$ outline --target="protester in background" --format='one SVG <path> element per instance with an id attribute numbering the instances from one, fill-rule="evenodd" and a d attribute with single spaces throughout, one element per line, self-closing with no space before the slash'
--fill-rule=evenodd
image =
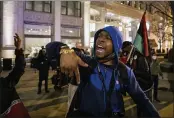
<path id="1" fill-rule="evenodd" d="M 60 68 L 56 68 L 58 69 L 54 70 L 55 72 L 55 74 L 51 77 L 52 83 L 54 86 L 55 91 L 60 90 L 61 90 L 61 82 L 60 84 L 61 77 Z"/>
<path id="2" fill-rule="evenodd" d="M 156 54 L 154 53 L 152 56 L 151 71 L 152 79 L 154 83 L 154 92 L 153 96 L 155 101 L 160 102 L 160 100 L 158 98 L 158 82 L 159 80 L 158 75 L 162 76 L 162 71 L 161 73 L 159 62 L 158 62 Z"/>
<path id="3" fill-rule="evenodd" d="M 120 60 L 122 61 L 128 66 L 133 69 L 133 71 L 140 86 L 150 100 L 152 100 L 151 95 L 153 84 L 152 78 L 151 78 L 150 74 L 149 65 L 145 57 L 135 48 L 131 42 L 127 41 L 125 41 L 124 43 L 123 41 L 122 51 L 122 55 L 123 55 Z M 139 106 L 138 104 L 137 107 L 137 116 L 139 117 L 143 116 L 142 111 Z"/>
<path id="4" fill-rule="evenodd" d="M 14 39 L 14 44 L 16 48 L 15 51 L 16 58 L 15 59 L 15 65 L 13 69 L 9 74 L 8 76 L 4 78 L 2 76 L 0 79 L 0 117 L 3 118 L 30 118 L 30 117 L 27 110 L 21 100 L 18 94 L 17 94 L 15 86 L 17 85 L 20 80 L 21 77 L 24 73 L 24 71 L 26 64 L 22 48 L 20 48 L 21 44 L 21 40 L 18 35 L 19 34 L 15 34 Z M 1 72 L 2 70 L 2 68 L 0 68 Z"/>
<path id="5" fill-rule="evenodd" d="M 41 93 L 42 81 L 45 80 L 45 92 L 48 93 L 49 92 L 48 89 L 48 81 L 49 67 L 49 63 L 47 59 L 46 51 L 43 45 L 42 48 L 39 52 L 37 59 L 38 64 L 39 76 L 38 90 L 38 94 L 40 94 Z"/>
<path id="6" fill-rule="evenodd" d="M 150 70 L 149 72 L 150 67 L 145 57 L 135 48 L 131 42 L 127 41 L 125 41 L 124 43 L 123 41 L 122 51 L 122 55 L 126 57 L 124 57 L 125 59 L 123 60 L 127 63 L 124 63 L 131 68 L 132 68 L 135 74 L 137 80 L 140 86 L 143 90 L 144 91 L 145 91 L 152 87 L 153 83 L 153 82 L 150 75 Z M 132 48 L 133 48 L 132 52 L 130 52 Z M 128 56 L 129 58 L 127 61 Z M 130 53 L 130 57 L 129 55 Z"/>

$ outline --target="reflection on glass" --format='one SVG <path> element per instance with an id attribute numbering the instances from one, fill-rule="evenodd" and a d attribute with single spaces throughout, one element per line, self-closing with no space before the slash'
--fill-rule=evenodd
<path id="1" fill-rule="evenodd" d="M 62 39 L 62 42 L 68 45 L 70 48 L 75 47 L 76 47 L 76 43 L 79 42 L 81 42 L 81 39 Z"/>
<path id="2" fill-rule="evenodd" d="M 61 6 L 66 7 L 66 1 L 61 1 Z"/>
<path id="3" fill-rule="evenodd" d="M 43 8 L 42 1 L 35 1 L 34 4 L 34 11 L 42 11 Z"/>
<path id="4" fill-rule="evenodd" d="M 34 48 L 44 46 L 50 42 L 51 42 L 51 38 L 39 38 L 31 37 L 33 38 L 26 37 L 25 40 L 25 52 L 26 54 L 30 54 L 32 50 L 32 48 Z"/>
<path id="5" fill-rule="evenodd" d="M 28 10 L 32 10 L 32 1 L 26 1 L 26 9 Z"/>
<path id="6" fill-rule="evenodd" d="M 50 12 L 51 8 L 50 9 L 50 4 L 45 4 L 44 11 L 45 12 Z"/>
<path id="7" fill-rule="evenodd" d="M 24 33 L 28 35 L 51 35 L 51 26 L 40 25 L 36 25 L 24 24 Z"/>
<path id="8" fill-rule="evenodd" d="M 62 15 L 66 15 L 66 7 L 61 7 L 61 13 Z"/>
<path id="9" fill-rule="evenodd" d="M 68 4 L 68 15 L 74 15 L 74 2 L 73 1 L 69 1 Z"/>
<path id="10" fill-rule="evenodd" d="M 62 27 L 61 30 L 61 36 L 69 36 L 76 37 L 80 37 L 80 29 L 78 28 L 66 28 Z"/>
<path id="11" fill-rule="evenodd" d="M 76 10 L 75 12 L 75 16 L 80 17 L 81 15 L 80 14 L 80 10 Z"/>
<path id="12" fill-rule="evenodd" d="M 75 2 L 75 7 L 76 9 L 80 9 L 80 2 Z"/>

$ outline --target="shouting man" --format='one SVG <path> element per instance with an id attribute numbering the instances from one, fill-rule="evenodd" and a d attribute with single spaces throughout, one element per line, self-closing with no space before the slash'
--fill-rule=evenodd
<path id="1" fill-rule="evenodd" d="M 127 92 L 132 98 L 137 105 L 141 108 L 144 113 L 146 117 L 160 117 L 157 111 L 141 89 L 134 75 L 134 74 L 130 68 L 126 66 L 118 60 L 118 56 L 119 52 L 122 47 L 122 37 L 120 31 L 115 26 L 109 26 L 104 28 L 97 31 L 94 38 L 94 48 L 93 57 L 86 56 L 77 52 L 75 52 L 71 49 L 64 45 L 62 43 L 56 47 L 49 48 L 51 47 L 49 44 L 47 50 L 56 49 L 60 54 L 60 63 L 61 71 L 63 72 L 71 78 L 76 77 L 78 87 L 75 93 L 73 98 L 69 109 L 66 117 L 123 117 L 125 113 L 124 107 L 123 96 Z M 51 54 L 54 52 L 47 51 Z"/>

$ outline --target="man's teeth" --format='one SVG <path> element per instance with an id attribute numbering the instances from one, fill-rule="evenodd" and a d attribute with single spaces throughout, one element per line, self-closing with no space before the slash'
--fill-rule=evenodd
<path id="1" fill-rule="evenodd" d="M 96 52 L 103 52 L 105 50 L 101 48 L 100 48 L 96 50 L 98 51 Z"/>
<path id="2" fill-rule="evenodd" d="M 104 48 L 102 46 L 98 45 L 99 48 Z"/>

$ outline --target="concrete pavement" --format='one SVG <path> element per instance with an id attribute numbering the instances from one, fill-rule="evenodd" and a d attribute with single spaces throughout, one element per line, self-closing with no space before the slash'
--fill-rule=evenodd
<path id="1" fill-rule="evenodd" d="M 45 93 L 44 88 L 44 82 L 42 92 L 40 95 L 37 95 L 38 74 L 38 72 L 35 73 L 34 69 L 26 68 L 26 72 L 25 73 L 22 77 L 20 81 L 16 87 L 19 94 L 24 104 L 28 110 L 31 116 L 31 118 L 59 118 L 64 117 L 67 109 L 67 90 L 66 88 L 61 91 L 54 91 L 53 86 L 51 83 L 50 79 L 49 82 L 49 87 L 50 93 Z M 161 101 L 161 103 L 160 104 L 155 102 L 153 103 L 158 110 L 162 118 L 163 117 L 174 117 L 174 97 L 172 92 L 166 91 L 161 91 L 160 89 L 159 94 L 159 98 Z M 133 117 L 137 116 L 136 115 L 136 106 L 133 101 L 130 97 L 124 97 L 125 107 L 126 112 L 126 116 Z M 7 72 L 3 72 L 2 75 L 3 76 L 7 75 L 9 73 Z M 53 71 L 50 71 L 50 78 L 53 74 Z"/>

